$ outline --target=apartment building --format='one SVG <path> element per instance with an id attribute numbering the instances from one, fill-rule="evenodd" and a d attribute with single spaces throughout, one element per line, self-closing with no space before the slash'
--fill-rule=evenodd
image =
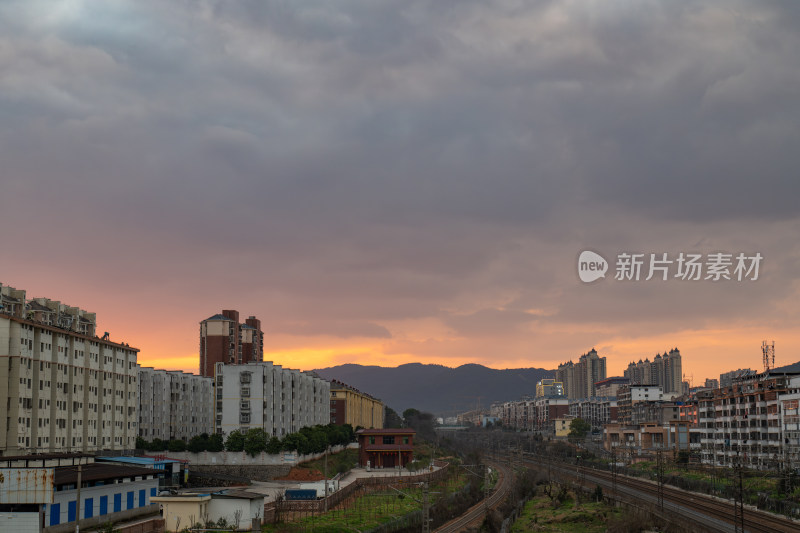
<path id="1" fill-rule="evenodd" d="M 216 363 L 237 364 L 244 364 L 252 362 L 261 362 L 263 358 L 263 334 L 260 320 L 253 316 L 248 317 L 243 324 L 239 322 L 239 312 L 235 310 L 223 310 L 222 313 L 210 317 L 200 322 L 199 369 L 200 375 L 213 378 Z"/>
<path id="2" fill-rule="evenodd" d="M 577 363 L 570 361 L 559 365 L 556 372 L 556 381 L 562 383 L 566 396 L 571 399 L 589 398 L 597 395 L 595 385 L 599 381 L 606 379 L 606 358 L 599 355 L 594 348 L 580 357 Z"/>
<path id="3" fill-rule="evenodd" d="M 271 436 L 281 437 L 298 431 L 303 427 L 330 423 L 330 383 L 312 373 L 283 368 L 270 362 L 254 362 L 240 365 L 217 363 L 215 367 L 215 432 L 226 435 L 235 430 L 245 431 L 258 427 L 263 428 Z"/>
<path id="4" fill-rule="evenodd" d="M 504 426 L 515 429 L 525 431 L 534 429 L 536 421 L 536 411 L 534 399 L 529 397 L 524 397 L 519 400 L 504 402 L 501 405 L 501 410 L 499 416 Z"/>
<path id="5" fill-rule="evenodd" d="M 658 353 L 652 362 L 648 358 L 637 363 L 631 362 L 624 373 L 624 377 L 628 378 L 631 384 L 638 385 L 647 385 L 652 384 L 661 386 L 665 393 L 683 393 L 682 368 L 682 357 L 677 347 L 662 355 Z"/>
<path id="6" fill-rule="evenodd" d="M 564 396 L 564 390 L 563 383 L 557 381 L 551 378 L 545 378 L 537 383 L 536 393 L 536 397 L 553 396 Z"/>
<path id="7" fill-rule="evenodd" d="M 138 367 L 139 399 L 139 436 L 149 441 L 157 438 L 164 440 L 182 439 L 187 441 L 193 437 L 205 433 L 214 433 L 214 402 L 213 379 L 179 371 L 160 370 L 149 367 Z"/>
<path id="8" fill-rule="evenodd" d="M 595 383 L 595 390 L 598 397 L 617 397 L 618 389 L 622 386 L 630 384 L 630 379 L 623 377 L 616 376 L 606 378 Z"/>
<path id="9" fill-rule="evenodd" d="M 110 342 L 108 332 L 101 338 L 96 335 L 96 315 L 46 298 L 26 299 L 26 291 L 0 285 L 0 455 L 17 455 L 33 453 L 88 452 L 107 450 L 133 450 L 137 434 L 137 349 L 124 343 Z"/>
<path id="10" fill-rule="evenodd" d="M 359 427 L 369 429 L 379 429 L 384 427 L 384 406 L 381 401 L 337 380 L 332 380 L 330 384 L 330 421 L 338 425 L 349 424 L 354 428 Z"/>
<path id="11" fill-rule="evenodd" d="M 632 425 L 634 422 L 632 415 L 632 410 L 633 406 L 641 402 L 659 402 L 664 400 L 663 387 L 655 385 L 630 385 L 620 387 L 617 394 L 618 416 L 619 423 L 623 425 Z"/>
<path id="12" fill-rule="evenodd" d="M 573 400 L 569 400 L 569 414 L 571 418 L 581 418 L 590 423 L 592 429 L 599 429 L 606 424 L 617 421 L 618 410 L 616 397 L 593 397 Z"/>
<path id="13" fill-rule="evenodd" d="M 763 470 L 800 467 L 800 434 L 797 403 L 800 399 L 800 362 L 795 364 L 758 373 L 745 372 L 733 377 L 729 384 L 718 389 L 697 392 L 699 426 L 704 433 L 701 440 L 702 447 L 701 456 L 704 463 L 730 466 L 740 462 L 745 467 Z"/>
<path id="14" fill-rule="evenodd" d="M 568 416 L 570 400 L 564 395 L 552 395 L 552 396 L 528 397 L 513 401 L 505 402 L 492 406 L 491 414 L 500 418 L 506 427 L 522 431 L 552 430 L 552 421 L 556 418 Z"/>

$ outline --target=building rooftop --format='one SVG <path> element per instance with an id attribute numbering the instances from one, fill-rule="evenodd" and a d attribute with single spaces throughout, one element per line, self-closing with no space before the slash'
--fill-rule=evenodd
<path id="1" fill-rule="evenodd" d="M 131 465 L 151 466 L 157 463 L 175 463 L 179 461 L 173 459 L 149 457 L 146 456 L 142 457 L 120 456 L 118 457 L 98 457 L 96 461 L 133 464 Z"/>
<path id="2" fill-rule="evenodd" d="M 108 463 L 93 463 L 82 466 L 81 478 L 82 482 L 92 481 L 107 480 L 129 477 L 150 476 L 160 475 L 159 471 L 148 468 L 130 466 Z M 78 466 L 68 466 L 64 467 L 56 467 L 54 485 L 72 484 L 77 483 L 78 470 Z"/>
<path id="3" fill-rule="evenodd" d="M 771 369 L 767 372 L 770 374 L 800 374 L 800 360 L 798 362 L 788 365 Z"/>
<path id="4" fill-rule="evenodd" d="M 410 428 L 383 428 L 381 429 L 361 429 L 355 432 L 358 434 L 371 435 L 392 434 L 416 434 L 416 431 Z"/>
<path id="5" fill-rule="evenodd" d="M 216 314 L 204 320 L 205 321 L 218 321 L 222 320 L 227 321 L 231 321 L 233 320 L 221 314 Z"/>

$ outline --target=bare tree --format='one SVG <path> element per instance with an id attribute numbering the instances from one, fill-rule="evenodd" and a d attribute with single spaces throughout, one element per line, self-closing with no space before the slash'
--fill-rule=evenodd
<path id="1" fill-rule="evenodd" d="M 237 508 L 233 515 L 233 519 L 234 531 L 238 531 L 242 516 L 243 512 L 242 512 L 241 508 Z"/>
<path id="2" fill-rule="evenodd" d="M 180 531 L 181 516 L 179 515 L 178 514 L 175 518 L 175 530 L 176 532 Z"/>

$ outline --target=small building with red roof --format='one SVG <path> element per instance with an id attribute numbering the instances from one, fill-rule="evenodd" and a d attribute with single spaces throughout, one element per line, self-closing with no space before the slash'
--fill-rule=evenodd
<path id="1" fill-rule="evenodd" d="M 364 467 L 369 466 L 373 468 L 388 468 L 403 467 L 413 461 L 413 440 L 416 433 L 412 428 L 385 428 L 383 429 L 361 429 L 356 432 L 359 445 L 359 466 Z"/>

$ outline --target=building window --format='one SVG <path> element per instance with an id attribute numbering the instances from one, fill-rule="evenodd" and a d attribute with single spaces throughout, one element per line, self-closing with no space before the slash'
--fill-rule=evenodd
<path id="1" fill-rule="evenodd" d="M 383 444 L 386 445 L 390 445 L 395 443 L 395 437 L 393 436 L 384 436 L 383 439 Z"/>

